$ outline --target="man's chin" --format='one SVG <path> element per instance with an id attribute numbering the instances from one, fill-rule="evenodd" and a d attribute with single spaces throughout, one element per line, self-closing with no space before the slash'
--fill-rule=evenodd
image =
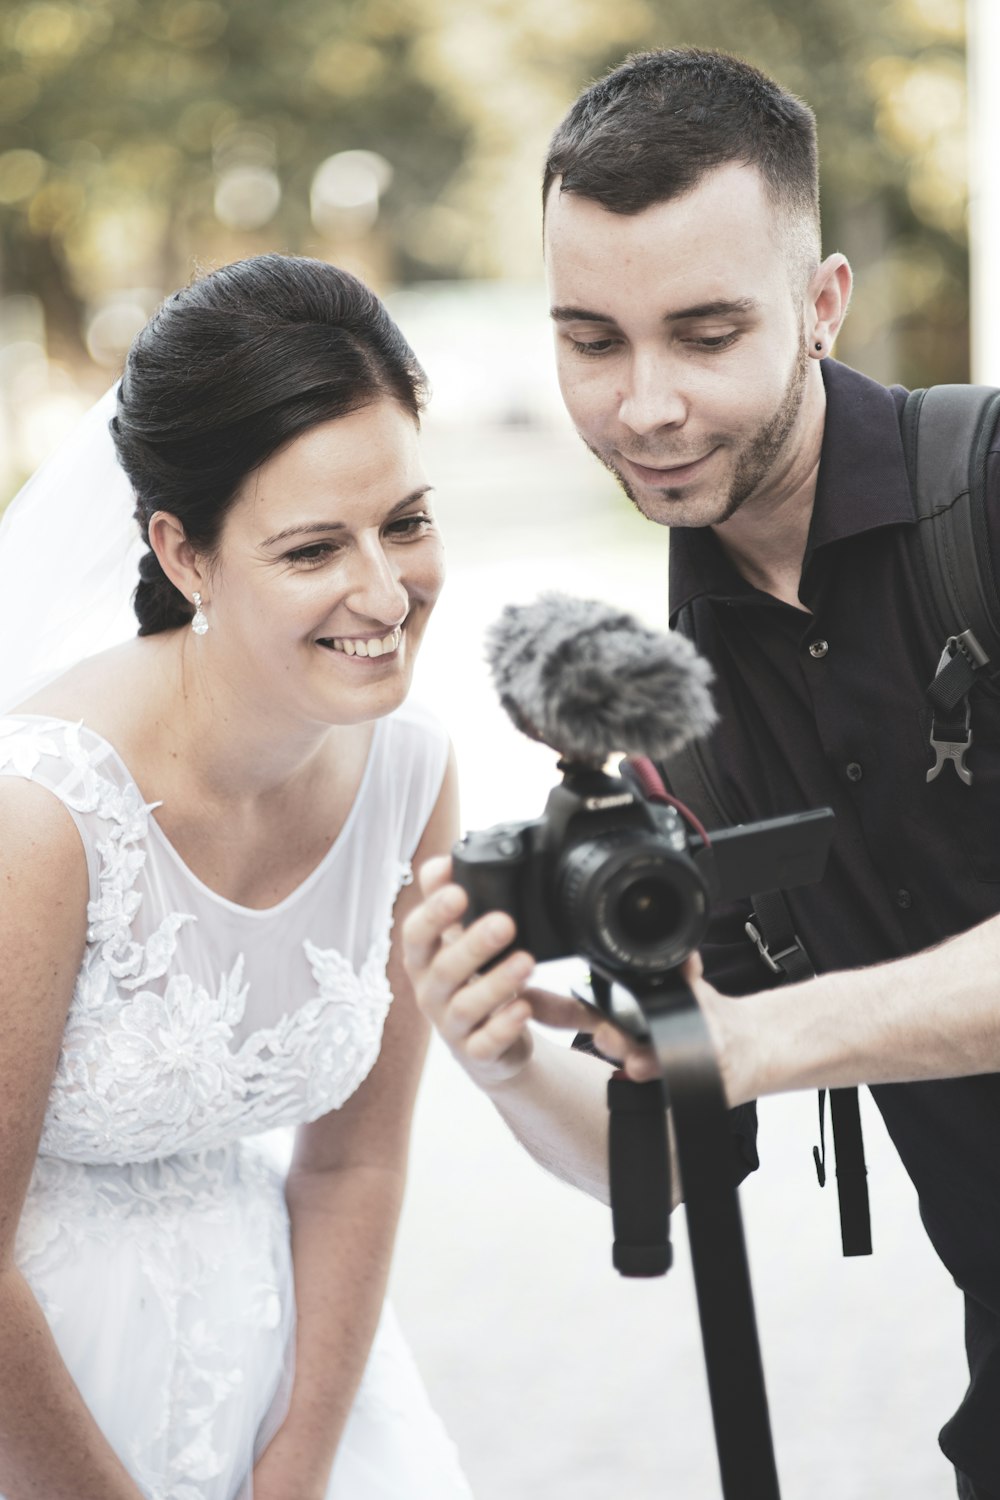
<path id="1" fill-rule="evenodd" d="M 626 473 L 614 457 L 602 451 L 584 440 L 591 453 L 614 478 L 623 492 L 639 513 L 655 524 L 671 526 L 701 526 L 714 524 L 731 514 L 727 497 L 715 495 L 694 496 L 691 492 L 695 486 L 691 484 L 680 485 L 652 484 L 642 481 L 638 476 Z"/>
<path id="2" fill-rule="evenodd" d="M 687 528 L 713 526 L 723 523 L 733 514 L 739 503 L 734 504 L 730 495 L 712 491 L 700 494 L 692 494 L 693 485 L 676 486 L 643 484 L 627 475 L 612 461 L 597 454 L 629 500 L 644 518 L 658 525 Z"/>

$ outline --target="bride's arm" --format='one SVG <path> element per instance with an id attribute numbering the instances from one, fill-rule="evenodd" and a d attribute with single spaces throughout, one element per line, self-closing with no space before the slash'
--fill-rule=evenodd
<path id="1" fill-rule="evenodd" d="M 387 1017 L 379 1058 L 367 1079 L 341 1109 L 299 1129 L 286 1191 L 291 1221 L 297 1319 L 295 1374 L 289 1414 L 254 1469 L 254 1500 L 274 1500 L 294 1494 L 297 1500 L 323 1500 L 338 1443 L 366 1362 L 383 1302 L 404 1186 L 412 1109 L 427 1042 L 427 1027 L 418 1010 L 400 956 L 402 920 L 420 898 L 416 883 L 404 888 L 397 900 L 388 975 L 394 998 Z M 453 763 L 413 860 L 415 868 L 427 858 L 452 846 L 457 830 L 456 780 Z"/>
<path id="2" fill-rule="evenodd" d="M 19 1500 L 141 1500 L 140 1493 L 98 1427 L 67 1370 L 39 1306 L 14 1261 L 14 1240 L 35 1158 L 74 983 L 84 949 L 88 892 L 86 866 L 80 839 L 67 813 L 50 793 L 19 778 L 0 778 L 0 1185 L 0 1493 Z"/>

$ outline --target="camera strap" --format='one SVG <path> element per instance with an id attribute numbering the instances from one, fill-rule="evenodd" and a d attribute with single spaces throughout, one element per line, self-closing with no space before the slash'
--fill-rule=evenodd
<path id="1" fill-rule="evenodd" d="M 872 1254 L 870 1209 L 858 1091 L 855 1087 L 829 1089 L 831 1126 L 833 1135 L 843 1256 L 848 1257 Z M 815 977 L 815 970 L 795 929 L 789 906 L 782 891 L 758 894 L 752 897 L 753 913 L 745 928 L 765 963 L 781 981 L 793 983 Z M 825 1125 L 826 1090 L 818 1091 L 819 1145 L 812 1148 L 819 1186 L 824 1187 L 827 1179 Z"/>

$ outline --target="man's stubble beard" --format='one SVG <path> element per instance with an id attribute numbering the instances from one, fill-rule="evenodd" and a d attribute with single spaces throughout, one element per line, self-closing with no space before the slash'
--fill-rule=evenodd
<path id="1" fill-rule="evenodd" d="M 738 454 L 723 512 L 707 524 L 718 525 L 728 521 L 745 502 L 756 493 L 769 471 L 774 469 L 798 417 L 803 401 L 810 356 L 804 340 L 800 345 L 788 382 L 775 410 Z M 586 445 L 594 455 L 615 478 L 627 497 L 646 519 L 656 520 L 643 506 L 632 486 L 610 458 L 584 439 Z M 663 487 L 659 492 L 667 500 L 683 500 L 685 487 Z"/>

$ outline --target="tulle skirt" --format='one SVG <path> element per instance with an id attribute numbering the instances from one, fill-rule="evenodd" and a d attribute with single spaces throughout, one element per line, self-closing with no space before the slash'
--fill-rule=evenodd
<path id="1" fill-rule="evenodd" d="M 250 1144 L 236 1142 L 224 1148 L 115 1167 L 39 1158 L 22 1217 L 17 1244 L 17 1262 L 40 1302 L 66 1364 L 98 1424 L 148 1500 L 252 1500 L 252 1466 L 285 1415 L 293 1375 L 294 1301 L 288 1222 L 280 1171 Z M 472 1500 L 452 1445 L 432 1409 L 394 1317 L 385 1309 L 339 1450 L 326 1500 Z"/>

